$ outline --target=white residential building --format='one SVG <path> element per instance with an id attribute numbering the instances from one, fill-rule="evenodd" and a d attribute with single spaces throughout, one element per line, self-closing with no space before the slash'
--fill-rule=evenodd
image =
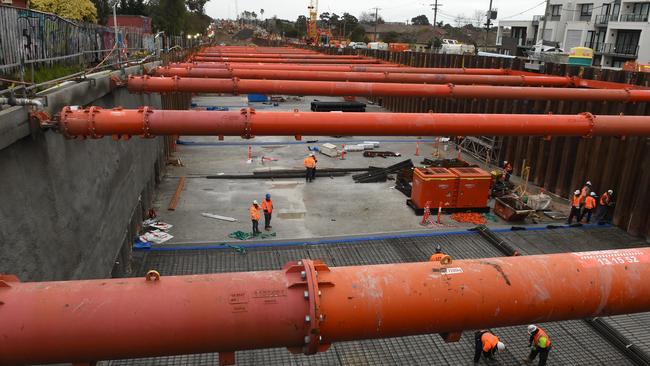
<path id="1" fill-rule="evenodd" d="M 557 0 L 549 0 L 545 16 L 535 16 L 531 21 L 513 21 L 505 20 L 499 21 L 497 35 L 497 45 L 505 45 L 508 39 L 503 36 L 504 28 L 510 28 L 510 41 L 514 41 L 519 50 L 529 47 L 541 40 L 555 42 L 566 51 L 573 47 L 580 46 L 591 47 L 594 51 L 594 65 L 608 67 L 621 67 L 626 61 L 635 60 L 640 63 L 650 63 L 650 1 L 614 0 L 610 1 L 582 0 L 567 1 Z"/>

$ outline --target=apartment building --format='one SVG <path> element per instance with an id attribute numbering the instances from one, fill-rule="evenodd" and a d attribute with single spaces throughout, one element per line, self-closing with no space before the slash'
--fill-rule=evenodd
<path id="1" fill-rule="evenodd" d="M 545 16 L 535 16 L 530 21 L 513 21 L 507 20 L 499 21 L 497 36 L 497 45 L 512 43 L 516 45 L 516 54 L 523 54 L 523 50 L 542 40 L 558 43 L 560 47 L 567 51 L 572 47 L 585 46 L 594 49 L 594 65 L 609 67 L 621 67 L 626 61 L 635 60 L 640 63 L 650 63 L 650 1 L 635 1 L 619 0 L 605 1 L 585 0 L 571 1 L 549 0 Z M 503 36 L 506 28 L 510 28 L 510 36 Z"/>

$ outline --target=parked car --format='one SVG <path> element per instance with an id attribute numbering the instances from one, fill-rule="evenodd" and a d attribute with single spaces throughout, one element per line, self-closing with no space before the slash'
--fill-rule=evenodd
<path id="1" fill-rule="evenodd" d="M 347 46 L 353 49 L 367 49 L 368 47 L 366 43 L 362 42 L 349 42 L 351 43 Z"/>

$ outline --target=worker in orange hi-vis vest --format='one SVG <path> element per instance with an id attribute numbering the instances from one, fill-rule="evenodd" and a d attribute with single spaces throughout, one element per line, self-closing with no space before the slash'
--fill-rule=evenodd
<path id="1" fill-rule="evenodd" d="M 599 201 L 599 205 L 597 209 L 596 214 L 595 220 L 600 224 L 605 222 L 607 218 L 610 209 L 613 205 L 613 190 L 610 189 L 601 195 Z"/>
<path id="2" fill-rule="evenodd" d="M 501 342 L 500 342 L 498 337 L 488 330 L 480 330 L 475 333 L 475 347 L 474 364 L 478 364 L 482 354 L 485 359 L 490 361 L 494 361 L 494 355 L 499 351 L 505 350 L 505 345 Z"/>
<path id="3" fill-rule="evenodd" d="M 261 206 L 264 213 L 265 223 L 265 230 L 267 231 L 271 229 L 272 228 L 271 223 L 272 214 L 273 210 L 273 203 L 271 199 L 271 196 L 268 192 L 265 197 L 265 200 L 263 201 Z"/>
<path id="4" fill-rule="evenodd" d="M 583 210 L 582 210 L 580 218 L 579 217 L 578 222 L 581 222 L 584 217 L 586 216 L 586 223 L 589 223 L 591 218 L 592 214 L 596 208 L 597 204 L 596 197 L 596 193 L 594 192 L 590 192 L 590 196 L 586 197 Z"/>
<path id="5" fill-rule="evenodd" d="M 317 163 L 317 159 L 313 153 L 312 152 L 309 156 L 304 159 L 304 165 L 306 169 L 306 182 L 312 182 L 315 178 L 315 171 Z"/>
<path id="6" fill-rule="evenodd" d="M 435 249 L 435 253 L 430 256 L 429 261 L 441 261 L 444 256 L 445 258 L 445 254 L 443 252 L 442 254 L 442 249 L 440 245 L 437 245 Z"/>
<path id="7" fill-rule="evenodd" d="M 579 222 L 580 215 L 581 211 L 581 207 L 582 205 L 580 201 L 581 196 L 581 192 L 580 190 L 576 190 L 573 195 L 570 199 L 571 209 L 569 216 L 567 220 L 567 224 L 571 224 L 574 217 L 576 217 L 577 221 Z"/>
<path id="8" fill-rule="evenodd" d="M 549 336 L 543 329 L 536 325 L 531 325 L 527 326 L 527 331 L 529 335 L 529 347 L 531 347 L 531 351 L 527 359 L 523 361 L 527 363 L 531 363 L 539 354 L 539 361 L 538 366 L 545 366 L 547 361 L 549 352 L 551 348 L 551 341 Z"/>
<path id="9" fill-rule="evenodd" d="M 259 221 L 261 217 L 260 210 L 261 209 L 257 200 L 253 200 L 253 202 L 249 209 L 250 217 L 252 221 L 253 235 L 257 235 L 261 233 L 258 226 L 259 225 Z"/>

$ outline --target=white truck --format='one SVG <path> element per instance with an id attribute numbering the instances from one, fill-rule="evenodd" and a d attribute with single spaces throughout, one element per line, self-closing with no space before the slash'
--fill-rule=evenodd
<path id="1" fill-rule="evenodd" d="M 475 49 L 474 45 L 463 44 L 456 40 L 452 39 L 443 39 L 440 52 L 444 54 L 475 54 Z"/>
<path id="2" fill-rule="evenodd" d="M 388 50 L 389 48 L 389 47 L 388 43 L 382 42 L 372 42 L 368 43 L 368 49 L 379 50 Z"/>

